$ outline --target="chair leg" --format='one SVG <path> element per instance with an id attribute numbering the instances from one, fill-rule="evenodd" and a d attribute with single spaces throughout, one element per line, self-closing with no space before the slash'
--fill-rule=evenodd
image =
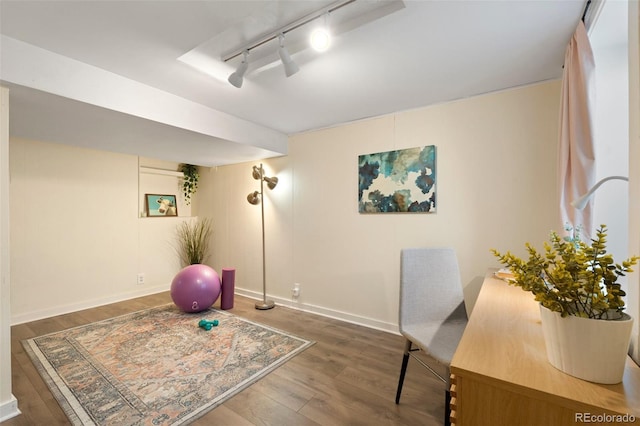
<path id="1" fill-rule="evenodd" d="M 448 389 L 445 392 L 445 411 L 444 426 L 450 426 L 450 422 L 451 412 L 450 407 L 451 395 Z"/>
<path id="2" fill-rule="evenodd" d="M 399 402 L 402 390 L 403 384 L 408 363 L 409 357 L 409 353 L 411 350 L 412 342 L 407 339 L 405 345 L 405 349 L 401 369 L 397 390 L 395 402 L 397 405 Z"/>

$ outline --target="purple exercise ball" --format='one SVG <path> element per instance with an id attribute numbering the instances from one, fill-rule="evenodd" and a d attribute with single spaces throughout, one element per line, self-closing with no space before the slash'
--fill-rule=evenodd
<path id="1" fill-rule="evenodd" d="M 199 312 L 210 308 L 219 297 L 221 290 L 221 284 L 219 276 L 216 271 L 207 265 L 199 264 L 193 264 L 182 269 L 174 278 L 171 285 L 171 297 L 174 303 L 184 312 Z"/>

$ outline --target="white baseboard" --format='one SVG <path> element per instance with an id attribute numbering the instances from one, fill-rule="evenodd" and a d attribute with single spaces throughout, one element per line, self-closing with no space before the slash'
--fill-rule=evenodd
<path id="1" fill-rule="evenodd" d="M 17 416 L 21 414 L 21 412 L 18 408 L 18 401 L 12 394 L 10 400 L 0 403 L 0 423 L 1 423 L 9 419 Z"/>
<path id="2" fill-rule="evenodd" d="M 24 323 L 105 305 L 147 295 L 155 294 L 169 290 L 170 284 L 159 286 L 142 288 L 133 292 L 116 294 L 108 297 L 60 306 L 56 306 L 46 309 L 11 316 L 11 325 L 16 325 Z M 377 320 L 319 306 L 300 302 L 294 299 L 288 299 L 272 296 L 268 297 L 280 305 L 305 312 L 319 315 L 395 334 L 399 334 L 398 325 Z M 240 295 L 258 300 L 262 299 L 262 293 L 236 287 L 235 292 Z"/>
<path id="3" fill-rule="evenodd" d="M 89 300 L 71 304 L 51 307 L 50 308 L 13 315 L 11 317 L 11 326 L 69 313 L 127 300 L 143 296 L 159 293 L 170 290 L 170 284 L 164 284 L 159 286 L 142 287 L 131 292 L 115 294 L 104 298 Z"/>
<path id="4" fill-rule="evenodd" d="M 293 300 L 266 295 L 277 304 L 305 312 L 319 315 L 370 328 L 399 335 L 399 329 L 397 324 L 389 323 L 369 318 L 310 304 L 303 303 Z M 261 300 L 263 297 L 262 293 L 250 290 L 235 287 L 235 293 L 252 299 Z"/>

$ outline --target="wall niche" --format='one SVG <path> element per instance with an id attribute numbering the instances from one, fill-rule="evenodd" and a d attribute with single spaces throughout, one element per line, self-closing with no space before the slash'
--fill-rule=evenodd
<path id="1" fill-rule="evenodd" d="M 140 218 L 158 219 L 171 220 L 171 218 L 160 217 L 156 216 L 150 217 L 147 215 L 146 202 L 146 194 L 154 194 L 171 195 L 175 196 L 177 212 L 177 217 L 191 217 L 191 204 L 186 204 L 182 190 L 182 185 L 184 177 L 183 173 L 179 171 L 180 163 L 151 159 L 139 157 L 139 204 L 138 209 Z"/>

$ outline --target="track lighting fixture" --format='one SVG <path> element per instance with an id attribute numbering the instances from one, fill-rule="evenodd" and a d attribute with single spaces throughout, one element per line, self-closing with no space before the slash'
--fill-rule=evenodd
<path id="1" fill-rule="evenodd" d="M 319 52 L 323 52 L 328 49 L 331 43 L 331 38 L 328 31 L 324 28 L 316 28 L 311 34 L 311 45 L 315 50 Z"/>
<path id="2" fill-rule="evenodd" d="M 311 35 L 310 41 L 311 45 L 316 51 L 321 52 L 328 50 L 330 43 L 330 35 L 328 31 L 324 28 L 316 28 Z"/>
<path id="3" fill-rule="evenodd" d="M 316 28 L 312 33 L 310 39 L 310 44 L 316 51 L 321 52 L 327 51 L 330 46 L 331 38 L 328 25 L 328 12 L 324 16 L 324 21 L 323 25 Z"/>
<path id="4" fill-rule="evenodd" d="M 299 67 L 291 58 L 288 51 L 284 45 L 284 35 L 280 33 L 279 38 L 279 46 L 278 53 L 285 69 L 285 74 L 287 78 L 299 71 Z"/>
<path id="5" fill-rule="evenodd" d="M 223 62 L 227 62 L 242 54 L 244 55 L 243 61 L 235 72 L 229 76 L 228 81 L 236 87 L 241 88 L 244 75 L 248 68 L 247 57 L 250 51 L 267 43 L 277 38 L 279 41 L 278 53 L 284 67 L 286 76 L 289 77 L 299 71 L 299 66 L 292 60 L 288 51 L 284 44 L 284 36 L 291 31 L 295 30 L 319 18 L 324 17 L 324 28 L 319 28 L 314 31 L 311 37 L 312 47 L 316 50 L 321 52 L 327 50 L 330 44 L 330 36 L 327 27 L 327 18 L 329 14 L 347 5 L 354 3 L 357 0 L 336 0 L 336 1 L 299 19 L 279 28 L 275 31 L 254 39 L 240 48 L 223 55 L 221 58 Z"/>
<path id="6" fill-rule="evenodd" d="M 244 74 L 245 74 L 248 68 L 248 60 L 247 60 L 249 52 L 247 49 L 243 53 L 243 59 L 241 63 L 238 67 L 236 71 L 229 76 L 228 81 L 234 86 L 238 88 L 242 88 Z"/>

